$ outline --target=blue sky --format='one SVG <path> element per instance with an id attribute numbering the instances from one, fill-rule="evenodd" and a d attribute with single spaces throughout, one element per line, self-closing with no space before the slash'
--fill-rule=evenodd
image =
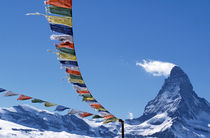
<path id="1" fill-rule="evenodd" d="M 80 68 L 87 86 L 96 99 L 113 114 L 120 118 L 128 118 L 128 113 L 133 113 L 135 117 L 139 117 L 143 112 L 145 105 L 156 96 L 164 81 L 165 76 L 156 77 L 146 72 L 141 66 L 136 66 L 136 62 L 141 62 L 145 59 L 150 60 L 155 60 L 173 63 L 180 66 L 189 76 L 196 92 L 201 97 L 203 97 L 210 101 L 209 83 L 210 83 L 210 24 L 210 1 L 206 0 L 106 0 L 102 1 L 96 0 L 73 0 L 73 16 L 74 40 Z M 68 106 L 74 108 L 95 113 L 86 103 L 82 102 L 80 98 L 70 84 L 63 80 L 66 75 L 64 70 L 60 68 L 56 55 L 47 52 L 48 49 L 55 51 L 54 42 L 49 39 L 50 34 L 54 34 L 50 30 L 49 25 L 45 18 L 40 16 L 25 16 L 26 13 L 37 12 L 45 13 L 43 0 L 21 0 L 17 1 L 1 1 L 2 7 L 0 10 L 1 19 L 0 34 L 1 43 L 0 50 L 1 51 L 0 58 L 1 67 L 0 72 L 0 87 L 37 98 Z M 38 108 L 47 109 L 39 104 L 32 104 L 28 101 L 21 102 L 17 102 L 15 97 L 9 97 L 7 98 L 0 96 L 0 107 L 8 107 L 20 104 L 29 104 Z M 51 111 L 55 108 L 46 108 Z"/>

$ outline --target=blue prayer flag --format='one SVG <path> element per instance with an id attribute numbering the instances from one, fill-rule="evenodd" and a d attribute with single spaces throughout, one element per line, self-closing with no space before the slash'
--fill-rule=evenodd
<path id="1" fill-rule="evenodd" d="M 7 91 L 5 89 L 1 88 L 0 87 L 0 92 L 2 92 Z"/>
<path id="2" fill-rule="evenodd" d="M 63 111 L 67 109 L 71 109 L 70 108 L 60 105 L 58 105 L 55 110 L 56 111 Z"/>
<path id="3" fill-rule="evenodd" d="M 73 35 L 73 31 L 71 27 L 63 25 L 57 24 L 50 24 L 50 26 L 51 30 L 56 32 L 70 35 Z"/>

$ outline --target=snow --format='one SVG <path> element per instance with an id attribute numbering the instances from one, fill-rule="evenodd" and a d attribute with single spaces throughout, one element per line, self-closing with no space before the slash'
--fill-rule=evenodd
<path id="1" fill-rule="evenodd" d="M 161 132 L 165 130 L 170 127 L 171 127 L 173 119 L 169 117 L 168 117 L 167 113 L 161 113 L 163 114 L 159 114 L 144 122 L 138 125 L 131 125 L 125 124 L 125 126 L 126 134 L 133 133 L 135 132 L 136 134 L 146 136 L 146 135 L 150 135 L 154 134 L 158 132 Z"/>
<path id="2" fill-rule="evenodd" d="M 35 138 L 68 138 L 72 137 L 73 138 L 92 138 L 88 136 L 83 136 L 75 134 L 71 134 L 63 131 L 62 132 L 44 131 L 40 131 L 37 129 L 35 129 L 27 127 L 17 124 L 3 120 L 0 120 L 0 137 L 3 138 L 28 138 L 29 136 Z"/>

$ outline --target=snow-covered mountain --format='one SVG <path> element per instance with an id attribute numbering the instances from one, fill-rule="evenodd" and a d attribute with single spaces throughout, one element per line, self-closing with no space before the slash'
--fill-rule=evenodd
<path id="1" fill-rule="evenodd" d="M 146 106 L 143 114 L 141 117 L 131 120 L 127 120 L 126 132 L 130 137 L 134 136 L 141 135 L 145 137 L 171 138 L 196 138 L 201 137 L 210 138 L 210 107 L 208 102 L 203 98 L 198 97 L 194 91 L 188 76 L 184 73 L 180 67 L 175 66 L 171 71 L 170 76 L 166 79 L 164 84 L 155 99 L 151 100 Z"/>
<path id="2" fill-rule="evenodd" d="M 92 121 L 87 121 L 87 122 L 73 115 L 60 115 L 56 113 L 52 113 L 48 111 L 44 110 L 40 110 L 28 105 L 20 105 L 9 108 L 0 108 L 0 137 L 18 137 L 22 138 L 23 137 L 27 137 L 58 138 L 73 137 L 71 138 L 78 137 L 113 137 L 117 136 L 118 132 L 118 130 L 114 127 L 105 127 L 101 122 L 97 123 Z"/>
<path id="3" fill-rule="evenodd" d="M 145 138 L 149 137 L 166 138 L 210 138 L 210 104 L 203 98 L 199 98 L 195 92 L 187 75 L 179 67 L 175 66 L 171 71 L 170 76 L 165 81 L 157 96 L 146 105 L 144 113 L 141 117 L 130 120 L 126 120 L 125 131 L 126 138 Z M 114 138 L 112 137 L 120 138 L 120 124 L 117 122 L 104 125 L 100 122 L 88 120 L 84 120 L 72 115 L 61 115 L 37 109 L 27 105 L 21 105 L 8 108 L 0 108 L 0 137 L 22 137 L 65 138 L 72 138 L 83 137 L 87 138 L 91 137 Z"/>

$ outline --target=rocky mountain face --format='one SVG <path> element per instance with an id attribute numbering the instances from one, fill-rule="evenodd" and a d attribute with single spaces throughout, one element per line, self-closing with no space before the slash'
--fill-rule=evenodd
<path id="1" fill-rule="evenodd" d="M 203 98 L 198 97 L 194 91 L 191 83 L 188 77 L 182 70 L 180 67 L 175 66 L 171 71 L 170 76 L 165 80 L 164 84 L 155 99 L 151 100 L 146 106 L 143 114 L 141 117 L 131 120 L 127 120 L 128 126 L 127 130 L 128 135 L 132 136 L 137 135 L 141 135 L 145 137 L 149 137 L 149 136 L 153 137 L 168 138 L 185 138 L 210 137 L 210 107 L 208 102 Z"/>
<path id="2" fill-rule="evenodd" d="M 203 98 L 198 97 L 194 91 L 191 83 L 187 75 L 182 70 L 180 67 L 175 66 L 171 71 L 170 76 L 165 81 L 157 96 L 146 105 L 143 115 L 138 118 L 130 120 L 126 120 L 125 127 L 125 132 L 126 138 L 145 138 L 149 137 L 166 138 L 210 138 L 210 104 Z M 66 137 L 101 137 L 106 138 L 120 137 L 120 127 L 119 123 L 111 123 L 104 126 L 101 122 L 87 121 L 80 119 L 75 116 L 65 115 L 61 115 L 33 108 L 29 106 L 24 105 L 22 106 L 16 106 L 9 108 L 0 108 L 0 137 L 16 136 L 25 137 L 23 136 L 40 137 L 52 137 L 52 136 L 65 138 Z"/>

